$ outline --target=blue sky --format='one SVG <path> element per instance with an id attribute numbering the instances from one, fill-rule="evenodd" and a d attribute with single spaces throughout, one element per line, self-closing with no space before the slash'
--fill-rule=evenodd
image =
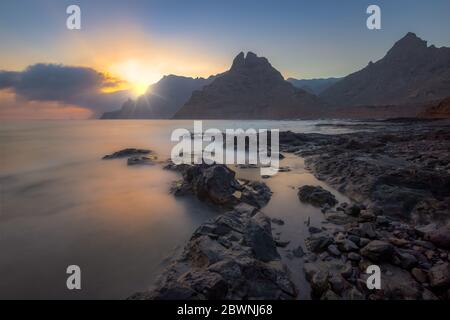
<path id="1" fill-rule="evenodd" d="M 79 4 L 82 10 L 82 30 L 78 32 L 78 37 L 90 37 L 105 34 L 110 30 L 135 28 L 145 37 L 151 38 L 155 46 L 168 46 L 176 50 L 185 51 L 194 56 L 210 57 L 220 67 L 229 64 L 232 57 L 240 51 L 253 51 L 268 58 L 285 76 L 305 77 L 342 76 L 363 66 L 370 60 L 379 59 L 393 43 L 409 31 L 415 32 L 421 37 L 438 46 L 450 46 L 450 20 L 448 16 L 450 9 L 450 1 L 443 0 L 429 1 L 372 1 L 358 0 L 336 1 L 323 0 L 313 1 L 235 1 L 172 1 L 140 1 L 136 0 L 122 1 L 103 0 L 73 1 L 24 0 L 20 1 L 1 0 L 0 5 L 0 35 L 2 43 L 2 54 L 10 58 L 0 61 L 0 69 L 7 69 L 9 65 L 16 66 L 34 63 L 32 55 L 18 56 L 15 63 L 10 63 L 15 50 L 34 52 L 43 47 L 48 48 L 49 59 L 53 62 L 70 63 L 73 59 L 62 52 L 58 55 L 61 46 L 66 46 L 73 36 L 65 28 L 65 8 L 70 4 Z M 382 10 L 382 31 L 370 31 L 365 27 L 366 9 L 369 4 L 378 4 Z M 120 45 L 125 42 L 123 38 L 118 37 L 109 43 L 120 51 Z M 46 57 L 39 53 L 36 58 L 41 60 Z"/>
<path id="2" fill-rule="evenodd" d="M 136 97 L 164 75 L 171 74 L 196 77 L 204 77 L 226 71 L 239 51 L 252 51 L 267 58 L 285 77 L 306 78 L 345 76 L 383 57 L 389 48 L 409 31 L 413 32 L 430 44 L 450 47 L 450 0 L 423 1 L 411 0 L 380 1 L 370 0 L 318 0 L 312 1 L 238 0 L 177 0 L 151 1 L 137 0 L 118 1 L 112 0 L 0 0 L 0 74 L 5 80 L 0 79 L 0 117 L 22 117 L 33 111 L 33 116 L 41 117 L 45 110 L 52 117 L 61 117 L 64 110 L 70 110 L 70 117 L 88 117 L 111 108 L 118 108 L 126 96 Z M 74 91 L 78 86 L 63 87 L 68 96 L 54 96 L 48 101 L 41 95 L 30 94 L 41 90 L 45 93 L 53 92 L 43 84 L 70 85 L 70 78 L 84 83 L 83 77 L 92 84 L 92 90 Z M 80 5 L 82 29 L 73 31 L 66 28 L 66 7 L 73 4 Z M 373 31 L 366 28 L 367 7 L 373 3 L 381 7 L 382 29 Z M 16 79 L 15 86 L 23 85 L 28 77 L 38 77 L 41 81 L 26 84 L 29 91 L 14 91 L 10 79 Z M 51 64 L 47 68 L 37 63 Z"/>

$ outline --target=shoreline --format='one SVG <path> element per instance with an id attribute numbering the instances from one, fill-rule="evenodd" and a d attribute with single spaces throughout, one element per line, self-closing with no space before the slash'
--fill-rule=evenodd
<path id="1" fill-rule="evenodd" d="M 449 175 L 450 126 L 425 121 L 421 126 L 410 127 L 408 123 L 400 127 L 383 126 L 381 131 L 347 133 L 336 135 L 308 134 L 285 132 L 280 133 L 281 152 L 290 153 L 303 158 L 308 169 L 318 178 L 353 200 L 353 204 L 340 203 L 334 209 L 329 205 L 322 207 L 325 220 L 320 228 L 310 228 L 310 236 L 305 240 L 306 248 L 303 259 L 303 271 L 311 287 L 311 299 L 447 299 L 450 283 L 448 242 L 449 238 L 449 208 L 447 200 L 450 195 Z M 183 259 L 175 261 L 163 275 L 165 283 L 155 291 L 132 295 L 132 299 L 175 298 L 170 295 L 160 294 L 177 283 L 179 287 L 192 289 L 199 282 L 206 283 L 201 271 L 192 269 L 186 262 L 186 256 L 192 257 L 192 242 L 201 235 L 210 240 L 217 236 L 205 235 L 200 231 L 221 219 L 240 211 L 235 209 L 199 226 L 186 246 Z M 376 292 L 368 290 L 364 285 L 367 278 L 366 269 L 372 262 L 380 265 L 387 287 Z M 247 295 L 227 295 L 234 282 L 233 278 L 223 281 L 224 268 L 218 271 L 222 278 L 212 281 L 220 283 L 221 290 L 216 290 L 212 296 L 221 299 L 243 299 Z M 265 221 L 265 228 L 270 231 L 269 242 L 279 249 L 283 245 L 276 242 L 270 220 L 255 208 L 255 213 L 241 213 L 239 219 L 245 219 L 247 225 L 254 215 Z M 200 291 L 188 290 L 190 295 L 181 297 L 200 299 L 210 297 L 207 284 Z M 179 270 L 196 271 L 197 276 L 186 281 L 186 275 Z M 239 250 L 251 248 L 247 256 L 254 258 L 252 246 L 239 245 Z M 291 295 L 275 295 L 270 298 L 295 298 Z M 273 259 L 283 265 L 279 253 Z M 421 157 L 410 157 L 421 149 Z M 376 188 L 388 188 L 388 192 L 379 192 Z M 218 252 L 229 249 L 219 246 Z M 283 277 L 290 274 L 280 271 Z M 268 296 L 251 296 L 262 299 Z M 175 277 L 173 269 L 178 269 Z M 356 170 L 357 174 L 353 173 L 348 170 Z M 271 289 L 264 293 L 270 295 Z M 444 159 L 435 158 L 444 155 Z M 185 282 L 180 284 L 181 277 Z M 281 222 L 272 220 L 274 224 Z M 184 267 L 178 268 L 182 262 Z M 415 140 L 416 149 L 412 144 Z"/>

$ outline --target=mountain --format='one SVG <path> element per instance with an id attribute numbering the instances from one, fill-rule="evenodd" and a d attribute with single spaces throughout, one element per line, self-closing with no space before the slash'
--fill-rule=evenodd
<path id="1" fill-rule="evenodd" d="M 129 99 L 123 104 L 121 109 L 103 114 L 102 119 L 167 119 L 172 117 L 183 105 L 189 98 L 194 90 L 200 89 L 214 80 L 213 76 L 206 78 L 193 78 L 171 75 L 163 77 L 160 81 L 150 86 L 146 94 L 142 95 L 135 100 Z"/>
<path id="2" fill-rule="evenodd" d="M 322 99 L 339 106 L 353 106 L 364 105 L 368 106 L 417 104 L 445 98 L 450 92 L 450 48 L 443 47 L 427 46 L 427 42 L 419 38 L 413 33 L 409 33 L 396 43 L 381 60 L 374 63 L 370 62 L 366 67 L 359 71 L 351 74 L 333 85 L 319 95 Z"/>
<path id="3" fill-rule="evenodd" d="M 286 80 L 296 87 L 304 90 L 308 92 L 313 94 L 318 95 L 341 79 L 342 78 L 331 78 L 309 79 L 301 79 L 289 78 Z"/>
<path id="4" fill-rule="evenodd" d="M 175 118 L 200 119 L 279 119 L 309 117 L 315 116 L 324 105 L 317 97 L 301 89 L 296 88 L 290 83 L 284 79 L 280 72 L 273 68 L 266 58 L 258 56 L 250 51 L 246 56 L 241 51 L 235 58 L 230 69 L 219 76 L 210 84 L 206 86 L 201 90 L 194 91 L 187 103 L 176 113 Z"/>
<path id="5" fill-rule="evenodd" d="M 427 107 L 423 112 L 419 114 L 420 117 L 431 118 L 450 118 L 450 97 L 447 98 L 442 100 L 437 103 L 433 103 L 428 106 Z"/>

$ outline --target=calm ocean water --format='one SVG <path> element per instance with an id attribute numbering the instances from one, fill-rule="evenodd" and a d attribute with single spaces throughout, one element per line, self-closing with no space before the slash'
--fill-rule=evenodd
<path id="1" fill-rule="evenodd" d="M 169 193 L 170 183 L 180 177 L 176 173 L 163 170 L 161 163 L 153 166 L 128 167 L 125 159 L 102 161 L 101 156 L 128 147 L 153 149 L 161 160 L 168 159 L 171 149 L 170 134 L 174 128 L 186 128 L 192 131 L 193 121 L 145 120 L 131 120 L 109 121 L 87 120 L 83 121 L 2 121 L 0 128 L 1 167 L 0 172 L 0 299 L 23 298 L 100 299 L 104 298 L 121 299 L 151 286 L 159 274 L 180 250 L 198 225 L 218 213 L 213 208 L 190 197 L 176 198 Z M 281 218 L 286 222 L 284 226 L 274 226 L 274 233 L 279 233 L 282 240 L 291 240 L 289 247 L 280 251 L 296 282 L 302 289 L 299 298 L 308 298 L 307 287 L 301 269 L 301 261 L 286 259 L 286 251 L 302 244 L 307 231 L 304 221 L 310 217 L 312 224 L 320 224 L 323 215 L 318 210 L 299 203 L 295 188 L 304 184 L 321 185 L 330 190 L 342 201 L 348 200 L 315 178 L 305 170 L 302 159 L 289 155 L 281 164 L 292 166 L 293 172 L 279 174 L 265 181 L 275 194 L 263 211 L 270 216 Z M 204 121 L 203 128 L 275 128 L 300 132 L 343 133 L 350 130 L 327 121 Z M 69 291 L 66 287 L 66 267 L 72 264 L 80 265 L 82 272 L 82 290 Z M 237 170 L 238 176 L 259 180 L 259 169 Z"/>

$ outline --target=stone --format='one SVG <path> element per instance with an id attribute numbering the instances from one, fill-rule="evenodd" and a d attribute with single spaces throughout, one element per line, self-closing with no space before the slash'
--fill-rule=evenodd
<path id="1" fill-rule="evenodd" d="M 450 249 L 450 227 L 445 226 L 438 229 L 430 231 L 425 234 L 425 239 L 429 241 L 439 248 Z"/>
<path id="2" fill-rule="evenodd" d="M 345 214 L 341 212 L 328 212 L 326 213 L 325 214 L 325 219 L 330 222 L 337 225 L 345 225 L 350 223 L 354 221 L 354 218 Z"/>
<path id="3" fill-rule="evenodd" d="M 143 149 L 130 148 L 126 148 L 108 155 L 105 155 L 102 159 L 106 160 L 113 159 L 129 157 L 134 156 L 150 154 L 152 152 L 151 150 Z"/>
<path id="4" fill-rule="evenodd" d="M 300 258 L 304 256 L 305 254 L 303 248 L 300 246 L 299 245 L 296 249 L 292 250 L 292 253 L 294 257 Z"/>
<path id="5" fill-rule="evenodd" d="M 339 250 L 336 245 L 332 244 L 327 247 L 328 254 L 329 253 L 334 256 L 341 256 L 341 252 Z"/>
<path id="6" fill-rule="evenodd" d="M 359 262 L 361 260 L 361 256 L 358 254 L 354 252 L 350 252 L 347 257 L 348 257 L 348 259 L 352 261 Z"/>
<path id="7" fill-rule="evenodd" d="M 387 261 L 391 261 L 394 251 L 394 247 L 390 243 L 383 241 L 377 240 L 373 240 L 368 244 L 364 247 L 360 251 L 363 256 L 375 262 Z"/>
<path id="8" fill-rule="evenodd" d="M 429 271 L 429 275 L 430 283 L 431 287 L 438 288 L 446 287 L 450 286 L 450 267 L 449 263 L 445 263 L 437 265 L 436 265 L 432 267 Z"/>
<path id="9" fill-rule="evenodd" d="M 407 252 L 401 250 L 397 250 L 396 257 L 395 255 L 395 260 L 397 260 L 397 264 L 403 268 L 404 269 L 410 269 L 417 265 L 418 262 L 415 256 Z"/>
<path id="10" fill-rule="evenodd" d="M 328 246 L 330 244 L 333 242 L 333 239 L 329 236 L 325 234 L 321 233 L 317 233 L 319 234 L 314 234 L 304 240 L 307 247 L 311 252 L 318 253 L 323 252 Z"/>
<path id="11" fill-rule="evenodd" d="M 359 249 L 359 248 L 355 243 L 348 239 L 344 239 L 342 240 L 336 240 L 336 244 L 340 251 L 347 252 L 351 251 L 355 251 Z"/>
<path id="12" fill-rule="evenodd" d="M 306 185 L 298 188 L 298 196 L 301 202 L 305 202 L 311 204 L 315 206 L 321 207 L 327 204 L 332 207 L 337 204 L 337 201 L 333 194 L 319 186 L 314 186 Z"/>
<path id="13" fill-rule="evenodd" d="M 312 292 L 312 296 L 319 297 L 328 290 L 329 286 L 328 285 L 328 276 L 329 276 L 328 272 L 324 271 L 317 271 L 312 277 L 310 283 L 311 288 Z"/>
<path id="14" fill-rule="evenodd" d="M 127 159 L 127 164 L 128 166 L 137 165 L 150 165 L 154 164 L 153 159 L 149 157 L 143 156 L 133 156 Z"/>
<path id="15" fill-rule="evenodd" d="M 417 268 L 413 268 L 411 271 L 411 273 L 416 280 L 420 283 L 424 283 L 428 281 L 428 278 L 426 273 L 421 269 Z"/>

